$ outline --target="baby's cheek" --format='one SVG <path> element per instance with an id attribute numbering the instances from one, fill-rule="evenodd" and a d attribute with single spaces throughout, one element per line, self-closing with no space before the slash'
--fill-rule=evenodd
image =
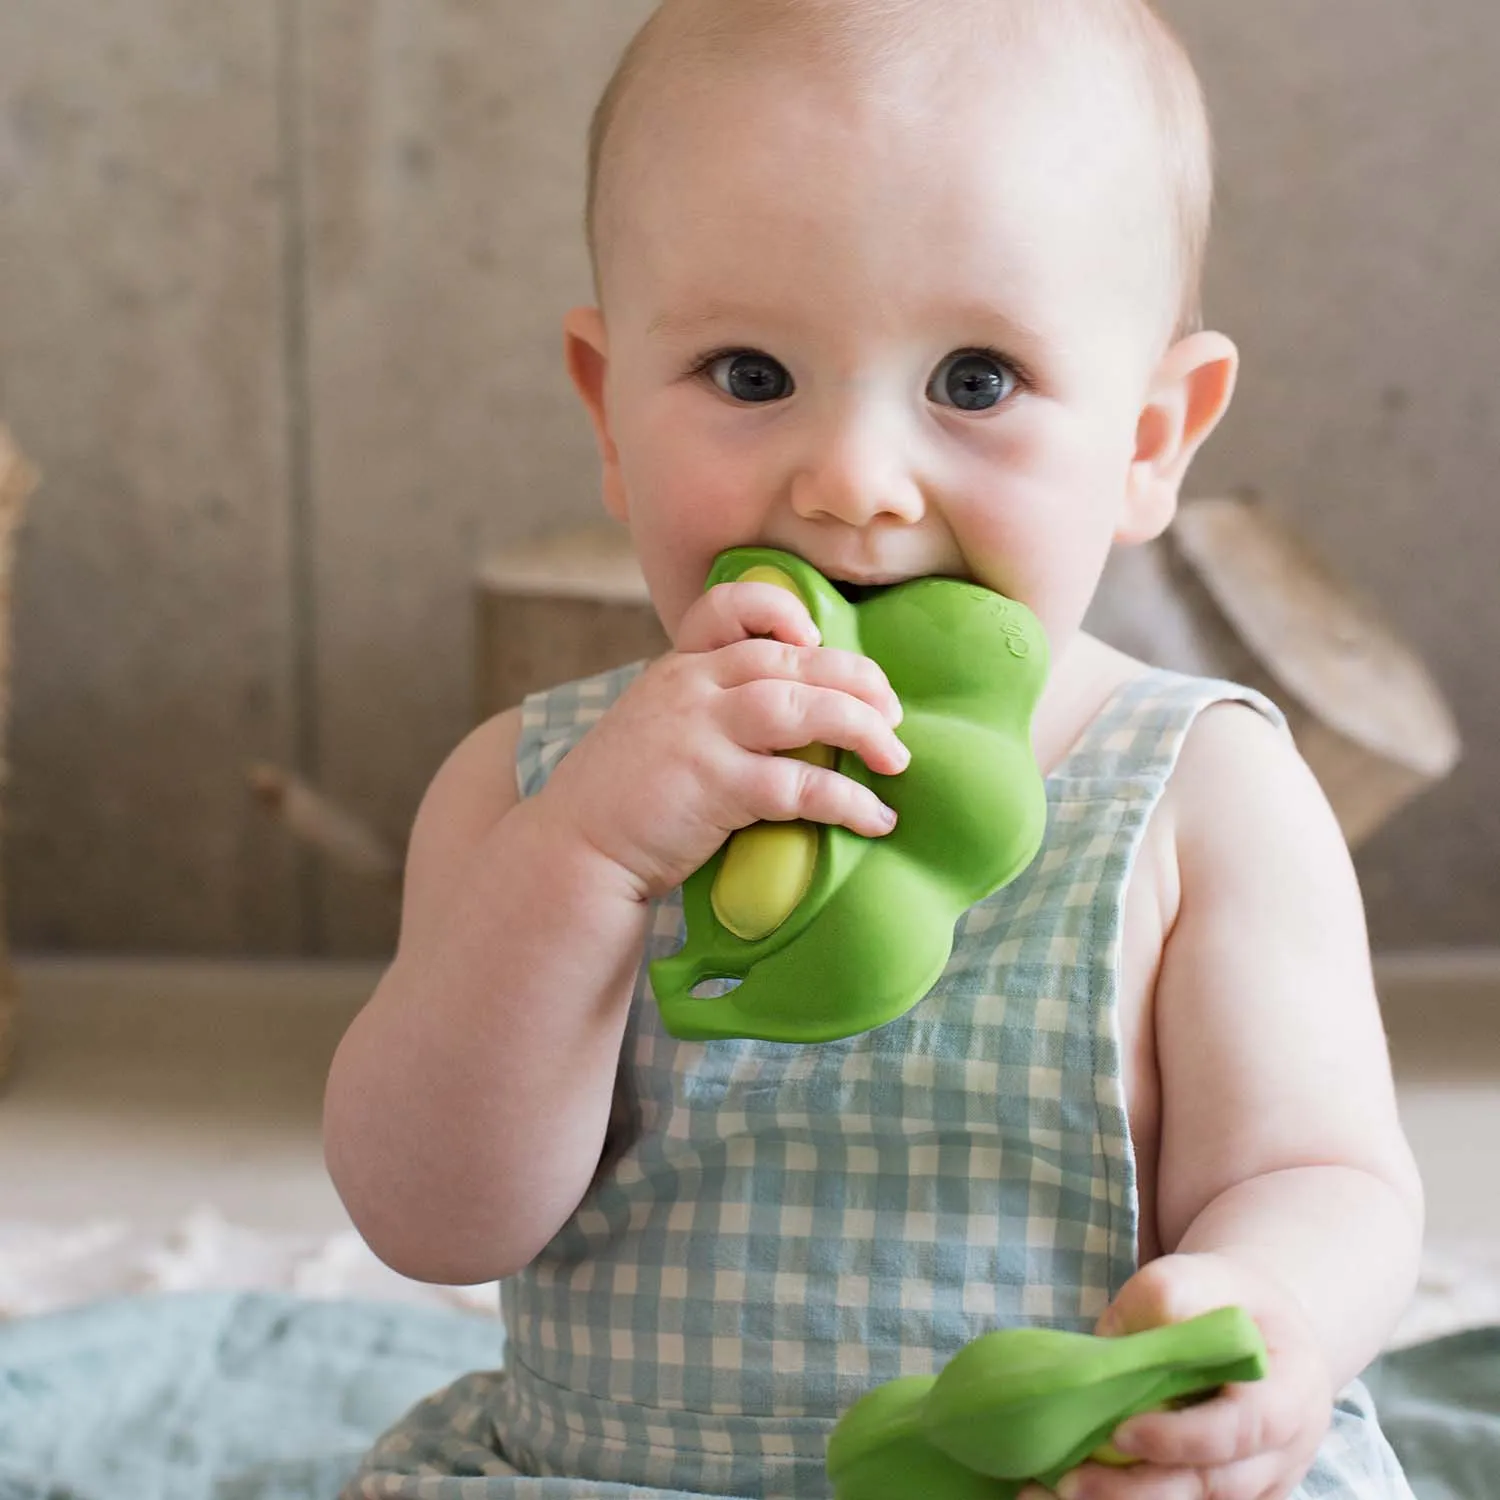
<path id="1" fill-rule="evenodd" d="M 1116 527 L 1116 510 L 1101 495 L 1060 490 L 1027 510 L 1012 542 L 1019 572 L 1018 586 L 1035 595 L 1036 602 L 1030 605 L 1045 623 L 1076 626 L 1089 604 L 1111 547 Z"/>
<path id="2" fill-rule="evenodd" d="M 683 615 L 702 595 L 704 583 L 714 559 L 729 543 L 717 542 L 711 537 L 697 537 L 686 519 L 675 526 L 669 517 L 657 517 L 635 529 L 636 552 L 653 603 L 669 636 L 674 640 Z"/>
<path id="3" fill-rule="evenodd" d="M 995 504 L 974 509 L 954 527 L 966 570 L 987 587 L 1024 604 L 1045 621 L 1046 607 L 1059 564 L 1059 539 L 1036 513 L 1023 506 Z"/>

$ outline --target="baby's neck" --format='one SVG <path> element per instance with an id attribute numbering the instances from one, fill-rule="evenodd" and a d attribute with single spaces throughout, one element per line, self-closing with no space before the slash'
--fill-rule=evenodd
<path id="1" fill-rule="evenodd" d="M 1144 664 L 1083 632 L 1076 633 L 1058 655 L 1033 718 L 1032 744 L 1041 771 L 1046 776 L 1061 762 L 1118 686 L 1146 669 Z"/>

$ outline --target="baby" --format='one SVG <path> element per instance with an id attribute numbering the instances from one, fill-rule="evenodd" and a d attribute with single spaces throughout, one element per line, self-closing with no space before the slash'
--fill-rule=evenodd
<path id="1" fill-rule="evenodd" d="M 1133 1467 L 1082 1464 L 1056 1486 L 1064 1500 L 1275 1500 L 1287 1496 L 1410 1497 L 1356 1374 L 1377 1354 L 1414 1284 L 1423 1194 L 1397 1117 L 1356 882 L 1335 820 L 1270 702 L 1241 687 L 1148 669 L 1080 631 L 1109 548 L 1154 538 L 1171 522 L 1185 470 L 1231 400 L 1237 351 L 1196 315 L 1210 194 L 1208 133 L 1189 61 L 1143 0 L 666 0 L 628 51 L 595 117 L 589 218 L 599 304 L 567 315 L 565 355 L 602 452 L 604 503 L 628 528 L 672 649 L 666 656 L 537 695 L 474 731 L 441 769 L 416 816 L 397 957 L 340 1046 L 327 1088 L 326 1158 L 353 1219 L 383 1260 L 423 1281 L 505 1281 L 506 1371 L 470 1375 L 414 1410 L 372 1453 L 348 1494 L 363 1497 L 827 1496 L 826 1437 L 839 1414 L 880 1381 L 935 1370 L 978 1333 L 1019 1323 L 1119 1335 L 1238 1303 L 1260 1324 L 1270 1374 L 1186 1409 L 1135 1416 L 1114 1434 Z M 902 710 L 877 663 L 820 644 L 803 604 L 772 584 L 703 585 L 716 553 L 750 543 L 787 550 L 861 589 L 933 574 L 974 581 L 1030 606 L 1049 636 L 1053 668 L 1033 728 L 1050 804 L 1045 844 L 1027 872 L 962 918 L 944 976 L 905 1016 L 827 1045 L 676 1041 L 661 1029 L 644 967 L 682 942 L 679 885 L 738 829 L 759 820 L 812 819 L 880 840 L 894 820 L 873 787 L 781 753 L 819 741 L 854 752 L 880 780 L 903 774 Z"/>

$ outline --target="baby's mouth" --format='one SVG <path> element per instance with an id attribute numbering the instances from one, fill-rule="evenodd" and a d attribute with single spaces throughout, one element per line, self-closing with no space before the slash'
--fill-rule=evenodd
<path id="1" fill-rule="evenodd" d="M 828 580 L 840 595 L 850 604 L 859 605 L 882 593 L 894 584 L 861 584 L 832 578 Z"/>
<path id="2" fill-rule="evenodd" d="M 922 579 L 944 579 L 952 582 L 967 583 L 973 581 L 958 573 L 919 573 L 890 578 L 883 582 L 862 583 L 825 574 L 828 581 L 847 602 L 857 605 L 862 604 L 893 588 Z"/>

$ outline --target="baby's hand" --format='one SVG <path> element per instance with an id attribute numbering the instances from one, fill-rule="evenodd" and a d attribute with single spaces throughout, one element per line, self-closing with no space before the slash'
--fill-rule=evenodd
<path id="1" fill-rule="evenodd" d="M 895 819 L 874 791 L 839 773 L 775 753 L 821 743 L 854 751 L 877 775 L 897 775 L 909 758 L 893 729 L 901 721 L 901 707 L 879 665 L 857 653 L 818 646 L 818 633 L 802 600 L 772 583 L 736 582 L 718 585 L 693 603 L 679 626 L 676 649 L 644 671 L 558 765 L 545 790 L 552 816 L 626 873 L 639 900 L 664 895 L 706 862 L 735 830 L 761 820 L 805 819 L 844 826 L 870 837 L 889 832 Z"/>
<path id="2" fill-rule="evenodd" d="M 1121 1424 L 1112 1438 L 1117 1449 L 1144 1462 L 1123 1469 L 1087 1463 L 1060 1480 L 1057 1492 L 1065 1500 L 1284 1500 L 1307 1472 L 1330 1425 L 1333 1391 L 1322 1351 L 1298 1303 L 1279 1284 L 1223 1255 L 1199 1253 L 1166 1256 L 1144 1267 L 1124 1285 L 1095 1328 L 1098 1334 L 1120 1335 L 1179 1321 L 1227 1305 L 1240 1305 L 1257 1321 L 1267 1346 L 1270 1370 L 1261 1381 L 1230 1386 L 1208 1401 L 1176 1411 L 1142 1413 Z M 1027 1486 L 1019 1500 L 1046 1495 L 1039 1486 Z"/>

